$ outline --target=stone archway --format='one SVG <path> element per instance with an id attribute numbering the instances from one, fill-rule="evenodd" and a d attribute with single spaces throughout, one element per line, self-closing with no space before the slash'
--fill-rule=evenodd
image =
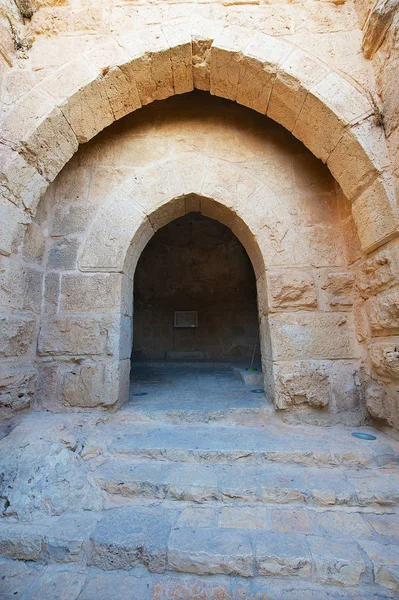
<path id="1" fill-rule="evenodd" d="M 0 234 L 1 252 L 6 255 L 10 252 L 47 186 L 76 151 L 79 144 L 88 140 L 116 120 L 150 102 L 196 89 L 209 90 L 211 94 L 234 100 L 274 119 L 288 129 L 328 166 L 352 204 L 353 215 L 364 250 L 370 252 L 398 234 L 398 211 L 393 186 L 389 176 L 389 163 L 383 131 L 376 124 L 374 110 L 366 94 L 325 64 L 314 59 L 288 42 L 263 34 L 254 35 L 243 28 L 220 29 L 215 22 L 202 21 L 175 25 L 170 24 L 148 31 L 134 40 L 129 40 L 119 54 L 100 51 L 65 65 L 60 71 L 41 82 L 34 91 L 20 101 L 5 119 L 1 131 L 3 172 L 1 209 L 5 224 Z"/>

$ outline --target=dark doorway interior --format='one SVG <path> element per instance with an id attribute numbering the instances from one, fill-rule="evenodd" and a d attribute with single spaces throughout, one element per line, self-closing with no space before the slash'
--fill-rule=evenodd
<path id="1" fill-rule="evenodd" d="M 134 285 L 134 337 L 133 360 L 168 360 L 247 361 L 251 359 L 255 346 L 255 362 L 259 363 L 258 317 L 256 295 L 256 283 L 252 265 L 244 248 L 229 228 L 212 219 L 203 216 L 199 213 L 191 213 L 172 222 L 158 231 L 144 249 L 137 266 Z M 175 327 L 175 311 L 197 311 L 198 327 Z"/>

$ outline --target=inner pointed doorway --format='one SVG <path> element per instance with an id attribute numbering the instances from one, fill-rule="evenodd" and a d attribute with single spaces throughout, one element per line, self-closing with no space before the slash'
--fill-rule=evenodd
<path id="1" fill-rule="evenodd" d="M 217 221 L 194 211 L 173 221 L 156 232 L 143 251 L 136 268 L 134 283 L 132 374 L 133 381 L 144 383 L 149 364 L 154 379 L 154 370 L 158 365 L 165 384 L 165 373 L 171 372 L 176 386 L 176 375 L 180 372 L 179 382 L 193 385 L 193 378 L 184 377 L 184 373 L 194 372 L 211 386 L 212 373 L 231 373 L 234 378 L 234 368 L 243 370 L 252 367 L 261 375 L 261 366 L 256 281 L 252 264 L 243 246 L 230 229 Z M 215 378 L 215 385 L 220 387 Z"/>

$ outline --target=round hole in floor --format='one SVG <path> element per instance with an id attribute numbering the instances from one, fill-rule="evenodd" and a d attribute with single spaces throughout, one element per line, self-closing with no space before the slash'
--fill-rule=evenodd
<path id="1" fill-rule="evenodd" d="M 138 393 L 133 393 L 133 396 L 143 396 L 147 395 L 147 392 L 136 392 Z"/>
<path id="2" fill-rule="evenodd" d="M 261 394 L 264 393 L 264 389 L 254 389 L 250 391 L 253 393 Z"/>

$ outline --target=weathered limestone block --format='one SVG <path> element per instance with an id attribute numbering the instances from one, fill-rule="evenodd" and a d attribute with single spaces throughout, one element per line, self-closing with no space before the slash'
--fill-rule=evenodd
<path id="1" fill-rule="evenodd" d="M 105 90 L 105 85 L 103 80 L 99 78 L 93 80 L 69 97 L 61 107 L 62 112 L 73 131 L 79 143 L 83 143 L 89 140 L 115 120 L 109 100 Z"/>
<path id="2" fill-rule="evenodd" d="M 155 506 L 152 511 L 147 509 L 139 510 L 135 508 L 128 507 L 106 511 L 105 515 L 100 521 L 91 537 L 92 545 L 92 552 L 89 560 L 91 564 L 105 570 L 122 569 L 128 570 L 140 563 L 144 565 L 152 572 L 161 573 L 166 570 L 167 562 L 167 545 L 171 530 L 171 521 L 176 511 L 171 511 L 170 515 L 165 511 L 157 511 Z"/>
<path id="3" fill-rule="evenodd" d="M 399 380 L 399 342 L 394 340 L 390 341 L 384 341 L 371 344 L 368 348 L 371 361 L 377 375 L 380 376 L 383 381 Z"/>
<path id="4" fill-rule="evenodd" d="M 238 168 L 234 165 L 226 162 L 215 159 L 209 159 L 206 164 L 206 168 L 205 175 L 201 190 L 202 195 L 235 210 L 239 207 L 238 214 L 241 215 L 248 212 L 246 205 L 251 196 L 260 185 L 260 181 L 250 173 L 244 169 Z"/>
<path id="5" fill-rule="evenodd" d="M 76 266 L 78 249 L 79 249 L 80 242 L 79 238 L 73 237 L 62 237 L 54 240 L 52 245 L 48 251 L 46 268 L 52 270 L 74 270 Z"/>
<path id="6" fill-rule="evenodd" d="M 376 381 L 370 380 L 366 388 L 366 407 L 371 416 L 380 420 L 389 420 L 390 415 L 389 404 L 387 401 L 387 395 L 385 387 Z"/>
<path id="7" fill-rule="evenodd" d="M 364 376 L 359 361 L 331 361 L 328 367 L 329 376 L 332 393 L 332 411 L 337 412 L 359 410 L 364 411 Z"/>
<path id="8" fill-rule="evenodd" d="M 383 42 L 387 32 L 391 24 L 395 14 L 399 8 L 399 4 L 398 0 L 378 0 L 375 3 L 363 27 L 364 32 L 363 34 L 362 49 L 365 57 L 369 59 L 372 58 Z"/>
<path id="9" fill-rule="evenodd" d="M 53 184 L 54 190 L 54 199 L 57 204 L 77 202 L 85 202 L 88 198 L 90 177 L 90 173 L 88 169 L 77 165 L 73 159 L 64 168 L 59 174 Z"/>
<path id="10" fill-rule="evenodd" d="M 123 42 L 129 59 L 126 63 L 119 65 L 122 71 L 130 78 L 134 78 L 137 88 L 139 98 L 142 105 L 145 105 L 155 100 L 162 100 L 174 94 L 174 73 L 172 67 L 171 53 L 169 43 L 166 39 L 162 29 L 157 27 L 150 30 L 145 29 L 137 32 L 134 38 L 124 39 Z"/>
<path id="11" fill-rule="evenodd" d="M 0 329 L 1 333 L 0 342 L 0 357 L 19 357 L 23 355 L 34 353 L 34 344 L 36 328 L 36 319 L 31 317 L 5 316 L 0 316 Z"/>
<path id="12" fill-rule="evenodd" d="M 121 309 L 122 275 L 115 273 L 88 275 L 80 274 L 64 274 L 61 279 L 60 302 L 60 310 L 67 312 L 117 312 Z"/>
<path id="13" fill-rule="evenodd" d="M 186 197 L 179 197 L 161 206 L 149 215 L 148 219 L 155 233 L 159 229 L 168 224 L 172 221 L 186 214 Z"/>
<path id="14" fill-rule="evenodd" d="M 281 58 L 281 66 L 278 70 L 274 82 L 271 96 L 267 109 L 267 115 L 281 124 L 291 132 L 294 127 L 295 123 L 307 95 L 307 90 L 313 85 L 325 76 L 329 72 L 327 67 L 298 48 L 287 56 L 289 57 Z"/>
<path id="15" fill-rule="evenodd" d="M 256 532 L 255 538 L 256 550 L 256 557 L 255 562 L 260 576 L 301 577 L 306 579 L 310 577 L 312 564 L 311 557 L 305 536 L 300 534 L 292 534 L 288 533 L 272 532 L 265 535 L 260 532 Z"/>
<path id="16" fill-rule="evenodd" d="M 135 247 L 140 239 L 144 236 L 147 242 L 153 234 L 153 230 L 148 220 L 140 207 L 131 198 L 121 191 L 111 195 L 107 202 L 98 210 L 96 216 L 88 230 L 86 238 L 80 249 L 78 262 L 81 270 L 86 271 L 123 271 L 126 257 L 130 246 Z M 118 240 L 117 245 L 114 240 Z"/>
<path id="17" fill-rule="evenodd" d="M 374 335 L 380 335 L 399 334 L 399 291 L 394 291 L 389 293 L 381 294 L 367 301 L 367 310 L 369 317 L 371 330 Z"/>
<path id="18" fill-rule="evenodd" d="M 28 262 L 36 263 L 40 264 L 43 258 L 45 246 L 45 239 L 41 228 L 35 223 L 30 223 L 27 227 L 25 233 L 23 247 L 23 253 L 24 259 Z"/>
<path id="19" fill-rule="evenodd" d="M 0 145 L 0 163 L 2 166 L 0 174 L 0 195 L 3 199 L 8 200 L 16 205 L 22 210 L 26 210 L 34 214 L 40 198 L 46 190 L 48 183 L 41 174 L 18 153 L 10 149 L 8 146 Z"/>
<path id="20" fill-rule="evenodd" d="M 311 87 L 300 112 L 292 133 L 298 138 L 309 148 L 312 153 L 325 162 L 342 137 L 346 124 L 355 123 L 372 114 L 373 110 L 367 97 L 337 73 L 332 72 Z"/>
<path id="21" fill-rule="evenodd" d="M 134 176 L 123 182 L 122 189 L 131 197 L 132 201 L 142 208 L 147 215 L 150 215 L 153 211 L 171 200 L 180 196 L 183 194 L 183 186 L 175 163 L 171 160 L 163 160 L 144 168 L 139 168 L 135 169 Z"/>
<path id="22" fill-rule="evenodd" d="M 40 331 L 38 345 L 39 354 L 44 355 L 68 355 L 72 356 L 87 355 L 99 355 L 104 353 L 108 353 L 108 346 L 111 342 L 110 338 L 114 332 L 114 321 L 111 317 L 57 316 L 43 317 Z"/>
<path id="23" fill-rule="evenodd" d="M 17 246 L 22 240 L 25 228 L 24 227 L 30 220 L 28 215 L 20 210 L 13 204 L 7 200 L 0 199 L 0 254 L 9 255 L 16 250 Z"/>
<path id="24" fill-rule="evenodd" d="M 352 358 L 356 357 L 356 351 L 354 343 L 354 327 L 352 314 L 344 314 L 312 312 L 304 312 L 288 313 L 271 314 L 269 320 L 274 360 L 319 359 L 325 359 Z"/>
<path id="25" fill-rule="evenodd" d="M 363 298 L 368 298 L 387 288 L 391 287 L 396 283 L 399 278 L 399 243 L 395 240 L 380 250 L 371 258 L 360 264 L 357 270 L 356 279 L 356 284 Z"/>
<path id="26" fill-rule="evenodd" d="M 377 175 L 388 169 L 390 162 L 383 128 L 377 125 L 375 115 L 356 124 L 345 131 L 341 139 L 327 160 L 327 164 L 331 172 L 340 184 L 347 198 L 353 199 L 358 192 Z"/>
<path id="27" fill-rule="evenodd" d="M 43 274 L 41 272 L 13 261 L 8 261 L 3 268 L 0 264 L 0 310 L 6 311 L 7 309 L 28 310 L 37 313 L 41 312 Z"/>
<path id="28" fill-rule="evenodd" d="M 45 275 L 44 289 L 43 308 L 43 312 L 47 314 L 54 314 L 58 311 L 58 306 L 60 286 L 60 274 L 52 272 Z"/>
<path id="29" fill-rule="evenodd" d="M 276 407 L 283 410 L 305 404 L 317 408 L 326 408 L 331 402 L 331 398 L 332 394 L 328 371 L 325 364 L 314 361 L 301 361 L 296 363 L 276 363 L 274 366 L 275 379 Z"/>
<path id="30" fill-rule="evenodd" d="M 170 50 L 170 57 L 172 69 L 174 93 L 179 94 L 186 93 L 194 89 L 193 80 L 192 57 L 192 45 L 191 36 L 187 30 L 186 26 L 183 22 L 182 24 L 170 25 L 162 26 L 162 30 Z"/>
<path id="31" fill-rule="evenodd" d="M 20 101 L 9 114 L 3 123 L 0 133 L 0 141 L 22 154 L 27 162 L 36 168 L 43 177 L 50 181 L 54 178 L 78 148 L 78 142 L 69 124 L 60 110 L 49 101 L 47 97 L 37 92 L 32 92 L 29 96 Z"/>
<path id="32" fill-rule="evenodd" d="M 50 229 L 50 234 L 53 236 L 64 236 L 83 232 L 86 228 L 88 223 L 96 211 L 96 206 L 89 204 L 81 205 L 77 203 L 60 203 L 55 206 L 51 220 Z"/>
<path id="33" fill-rule="evenodd" d="M 61 375 L 61 379 L 60 388 L 63 402 L 69 406 L 89 408 L 99 406 L 111 406 L 117 403 L 119 399 L 120 385 L 120 379 L 124 377 L 125 366 L 118 361 L 98 362 L 95 364 L 85 364 L 73 366 L 69 371 L 65 372 Z"/>
<path id="34" fill-rule="evenodd" d="M 292 50 L 289 44 L 267 35 L 261 34 L 256 34 L 251 40 L 247 46 L 240 63 L 239 79 L 237 89 L 236 99 L 238 103 L 253 109 L 265 115 L 269 102 L 277 70 L 283 59 Z"/>
<path id="35" fill-rule="evenodd" d="M 35 391 L 36 377 L 36 371 L 32 368 L 15 368 L 3 366 L 0 370 L 0 411 L 5 414 L 24 409 L 30 406 Z"/>
<path id="36" fill-rule="evenodd" d="M 331 310 L 350 310 L 354 302 L 354 277 L 352 273 L 346 272 L 327 272 L 322 275 L 320 279 L 320 286 L 323 298 L 327 306 Z"/>
<path id="37" fill-rule="evenodd" d="M 211 94 L 232 100 L 236 100 L 240 74 L 240 64 L 246 47 L 248 46 L 250 39 L 246 30 L 238 27 L 230 27 L 223 30 L 218 34 L 213 42 L 211 50 L 210 89 Z"/>
<path id="38" fill-rule="evenodd" d="M 392 183 L 386 179 L 379 178 L 366 189 L 356 200 L 352 206 L 352 214 L 357 227 L 360 241 L 363 250 L 369 252 L 377 248 L 387 241 L 396 236 L 399 225 L 399 220 L 398 207 L 396 202 L 394 189 Z"/>
<path id="39" fill-rule="evenodd" d="M 318 581 L 325 584 L 348 585 L 355 585 L 359 584 L 361 576 L 367 570 L 361 554 L 356 545 L 351 545 L 344 542 L 334 542 L 327 538 L 323 537 L 308 536 L 308 541 L 310 549 L 315 565 L 315 575 Z"/>
<path id="40" fill-rule="evenodd" d="M 219 28 L 216 22 L 200 18 L 195 20 L 192 26 L 191 36 L 192 40 L 192 59 L 193 81 L 195 89 L 206 90 L 210 90 L 210 71 L 211 49 L 213 41 L 218 34 Z"/>
<path id="41" fill-rule="evenodd" d="M 203 575 L 214 574 L 234 574 L 246 577 L 253 576 L 253 553 L 248 535 L 231 529 L 199 528 L 194 529 L 187 527 L 173 529 L 168 545 L 168 565 L 170 569 L 181 572 Z"/>
<path id="42" fill-rule="evenodd" d="M 303 271 L 289 271 L 286 270 L 277 272 L 270 271 L 268 275 L 268 289 L 270 292 L 270 310 L 279 310 L 287 308 L 292 309 L 308 309 L 317 308 L 317 299 L 314 281 L 311 273 Z"/>
<path id="43" fill-rule="evenodd" d="M 132 71 L 128 68 L 123 68 L 122 64 L 121 67 L 116 66 L 108 69 L 104 69 L 103 74 L 103 85 L 115 120 L 119 119 L 141 107 L 141 103 L 139 97 L 135 80 Z"/>

